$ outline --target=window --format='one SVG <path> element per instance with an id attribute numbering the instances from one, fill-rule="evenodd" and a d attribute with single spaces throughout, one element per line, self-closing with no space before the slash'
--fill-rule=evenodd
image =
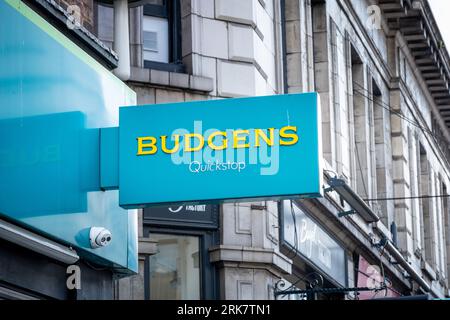
<path id="1" fill-rule="evenodd" d="M 219 222 L 219 207 L 215 205 L 192 205 L 182 206 L 177 205 L 173 206 L 152 207 L 145 208 L 143 214 L 144 236 L 157 241 L 157 254 L 147 257 L 144 278 L 145 299 L 157 300 L 174 299 L 178 300 L 215 299 L 219 298 L 218 274 L 214 264 L 209 261 L 209 252 L 210 248 L 219 244 L 219 236 L 218 232 Z"/>
<path id="2" fill-rule="evenodd" d="M 157 69 L 175 72 L 183 72 L 184 68 L 181 61 L 181 32 L 180 28 L 181 24 L 179 0 L 150 0 L 148 4 L 144 5 L 142 28 L 142 50 L 143 64 L 145 68 Z"/>
<path id="3" fill-rule="evenodd" d="M 350 178 L 350 146 L 348 141 L 345 137 L 350 137 L 349 124 L 349 103 L 347 92 L 348 88 L 347 65 L 346 57 L 347 53 L 347 43 L 346 36 L 342 34 L 335 22 L 331 19 L 331 30 L 330 34 L 332 65 L 332 86 L 333 108 L 334 127 L 335 135 L 333 133 L 335 149 L 335 161 L 334 168 L 339 175 L 346 178 Z"/>
<path id="4" fill-rule="evenodd" d="M 446 259 L 446 244 L 445 233 L 446 215 L 448 211 L 448 198 L 442 197 L 440 203 L 438 219 L 438 233 L 439 237 L 438 241 L 439 245 L 439 270 L 442 276 L 446 277 L 447 270 Z M 440 190 L 439 194 L 443 195 L 447 193 L 447 188 L 445 184 L 441 175 L 440 174 L 438 179 L 439 185 Z"/>
<path id="5" fill-rule="evenodd" d="M 359 55 L 353 46 L 351 46 L 351 86 L 353 89 L 352 93 L 353 105 L 354 142 L 353 170 L 353 175 L 356 179 L 355 183 L 357 193 L 363 198 L 368 198 L 372 196 L 370 180 L 371 164 L 370 149 L 370 120 L 367 95 L 367 84 L 365 67 Z"/>
<path id="6" fill-rule="evenodd" d="M 143 57 L 144 61 L 152 61 L 165 63 L 169 63 L 169 55 L 168 32 L 168 23 L 167 19 L 160 18 L 156 17 L 144 16 L 143 23 Z"/>
<path id="7" fill-rule="evenodd" d="M 448 197 L 444 197 L 443 200 L 443 205 L 444 227 L 444 235 L 443 233 L 444 241 L 444 245 L 446 249 L 446 251 L 444 251 L 445 258 L 444 263 L 444 268 L 446 268 L 446 272 L 445 276 L 447 280 L 447 282 L 450 276 L 450 255 L 449 257 L 450 251 L 450 227 L 449 220 L 450 216 L 449 205 Z M 445 184 L 443 186 L 443 193 L 444 195 L 448 195 L 448 190 Z M 446 266 L 445 263 L 445 259 L 446 261 Z"/>
<path id="8" fill-rule="evenodd" d="M 410 170 L 410 176 L 411 196 L 416 197 L 420 196 L 420 188 L 419 184 L 420 178 L 418 175 L 420 172 L 418 165 L 419 154 L 418 151 L 418 144 L 416 134 L 408 127 L 409 154 Z M 420 199 L 411 199 L 412 227 L 413 246 L 415 254 L 420 255 L 422 248 L 422 243 L 420 215 L 421 210 L 420 205 Z"/>
<path id="9" fill-rule="evenodd" d="M 422 216 L 423 224 L 422 222 L 423 230 L 423 241 L 425 253 L 425 259 L 431 266 L 435 266 L 435 259 L 433 246 L 434 242 L 433 237 L 432 210 L 433 206 L 431 200 L 432 199 L 422 198 L 421 200 Z M 420 174 L 420 185 L 421 195 L 431 195 L 431 170 L 424 147 L 420 144 L 419 148 L 420 152 L 420 162 L 419 166 Z"/>
<path id="10" fill-rule="evenodd" d="M 161 45 L 161 48 L 158 44 L 162 41 L 158 41 L 158 36 L 160 33 L 156 31 L 144 31 L 143 34 L 144 59 L 149 60 L 155 60 L 159 59 L 162 60 L 166 60 L 166 56 L 165 54 L 160 57 L 155 57 L 152 59 L 146 57 L 146 55 L 150 55 L 153 53 L 161 53 L 165 48 L 165 44 Z"/>
<path id="11" fill-rule="evenodd" d="M 328 49 L 327 51 L 328 41 L 328 36 L 326 28 L 322 27 L 327 25 L 326 3 L 312 2 L 312 14 L 313 40 L 314 44 L 313 49 L 313 56 L 321 56 L 323 59 L 314 59 L 314 84 L 315 90 L 325 97 L 329 97 L 330 93 L 329 82 L 329 74 L 328 70 L 329 64 Z M 334 156 L 334 132 L 332 116 L 333 116 L 332 109 L 333 109 L 328 98 L 324 98 L 321 102 L 322 114 L 322 147 L 323 157 L 329 165 L 333 166 Z M 300 73 L 294 74 L 293 70 L 288 69 L 290 64 L 288 59 L 288 66 L 287 70 L 288 75 L 293 74 L 294 83 L 293 85 L 297 86 L 301 85 L 301 79 L 297 77 Z M 292 60 L 297 63 L 296 59 Z"/>
<path id="12" fill-rule="evenodd" d="M 96 24 L 97 22 L 96 31 L 96 36 L 108 47 L 112 49 L 113 48 L 114 34 L 114 11 L 113 7 L 109 6 L 101 5 L 101 3 L 97 3 L 95 12 L 96 16 Z"/>
<path id="13" fill-rule="evenodd" d="M 158 241 L 158 253 L 149 258 L 149 274 L 150 290 L 149 292 L 151 300 L 196 300 L 200 299 L 200 286 L 199 237 L 164 234 L 151 234 L 152 238 Z"/>
<path id="14" fill-rule="evenodd" d="M 372 187 L 375 192 L 376 190 L 376 198 L 386 198 L 391 197 L 393 192 L 392 187 L 390 184 L 391 179 L 391 175 L 388 168 L 392 166 L 388 159 L 391 155 L 390 146 L 390 131 L 389 126 L 390 118 L 383 100 L 383 96 L 380 88 L 374 79 L 372 79 L 372 97 L 371 101 L 372 105 L 373 128 L 373 132 L 371 135 L 371 149 L 373 166 L 372 169 Z M 378 203 L 380 216 L 385 226 L 390 227 L 394 220 L 393 215 L 394 208 L 392 203 L 387 201 L 379 201 Z"/>

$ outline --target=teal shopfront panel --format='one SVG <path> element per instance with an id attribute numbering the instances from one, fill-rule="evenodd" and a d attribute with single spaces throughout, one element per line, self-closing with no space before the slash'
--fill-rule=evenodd
<path id="1" fill-rule="evenodd" d="M 118 191 L 100 191 L 100 128 L 118 126 L 119 106 L 136 104 L 135 93 L 107 70 L 39 16 L 22 2 L 15 0 L 0 0 L 0 215 L 63 243 L 75 247 L 78 253 L 88 259 L 124 272 L 137 271 L 137 222 L 135 210 L 126 210 L 119 207 Z M 92 250 L 89 245 L 88 230 L 93 226 L 104 227 L 111 231 L 113 240 L 109 246 Z"/>

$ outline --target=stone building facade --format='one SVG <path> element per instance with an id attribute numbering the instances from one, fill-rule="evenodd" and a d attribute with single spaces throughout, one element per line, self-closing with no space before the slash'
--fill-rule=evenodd
<path id="1" fill-rule="evenodd" d="M 141 210 L 139 239 L 140 271 L 138 275 L 118 280 L 115 286 L 115 298 L 120 299 L 193 298 L 206 299 L 351 299 L 391 296 L 427 294 L 441 298 L 449 295 L 450 243 L 448 190 L 450 186 L 449 143 L 450 77 L 449 58 L 438 28 L 426 0 L 194 0 L 164 1 L 152 0 L 149 7 L 132 5 L 129 10 L 129 27 L 130 77 L 123 80 L 137 93 L 137 103 L 143 105 L 163 103 L 318 91 L 321 96 L 324 188 L 329 188 L 334 177 L 346 182 L 355 202 L 362 201 L 380 221 L 368 222 L 337 189 L 328 189 L 323 198 L 291 201 L 266 201 L 225 204 L 218 206 L 216 225 L 207 227 L 155 219 L 150 211 Z M 182 237 L 193 237 L 198 248 L 189 257 L 196 257 L 200 284 L 191 285 L 197 293 L 183 293 L 177 286 L 188 287 L 190 274 L 177 269 L 171 282 L 162 279 L 159 288 L 168 295 L 162 296 L 153 289 L 158 276 L 152 265 L 159 261 L 158 255 L 174 253 L 162 246 L 171 234 L 178 236 L 178 254 Z M 82 4 L 86 28 L 107 47 L 114 48 L 114 9 L 105 1 L 71 1 Z M 170 35 L 160 44 L 167 47 L 169 52 L 162 62 L 149 60 L 157 31 Z M 304 289 L 315 283 L 320 287 L 336 289 L 334 294 L 287 294 L 286 288 Z M 368 294 L 346 291 L 342 288 L 367 286 L 369 277 L 379 290 Z M 149 24 L 163 19 L 165 26 L 153 32 Z M 193 243 L 184 242 L 185 249 Z M 175 288 L 167 289 L 170 282 Z"/>
<path id="2" fill-rule="evenodd" d="M 345 266 L 332 266 L 345 269 L 346 275 L 345 285 L 325 280 L 328 285 L 356 287 L 361 273 L 360 256 L 376 267 L 381 264 L 394 296 L 427 292 L 436 297 L 448 296 L 448 281 L 449 215 L 447 197 L 420 198 L 425 195 L 447 195 L 450 179 L 448 161 L 448 132 L 445 113 L 448 94 L 448 62 L 446 50 L 437 46 L 442 40 L 426 1 L 348 1 L 342 0 L 312 1 L 302 0 L 266 1 L 181 0 L 181 63 L 186 67 L 183 73 L 143 68 L 142 47 L 142 28 L 143 6 L 130 10 L 130 27 L 131 77 L 127 83 L 138 93 L 138 103 L 143 104 L 318 91 L 321 97 L 323 153 L 326 180 L 334 175 L 343 178 L 362 199 L 392 199 L 367 202 L 370 207 L 380 218 L 379 222 L 367 223 L 357 215 L 338 217 L 338 213 L 352 208 L 334 192 L 327 193 L 324 198 L 300 201 L 301 208 L 339 244 L 345 254 Z M 321 269 L 309 266 L 309 259 L 287 250 L 281 231 L 285 217 L 278 202 L 222 204 L 219 217 L 220 239 L 207 253 L 218 274 L 218 298 L 233 299 L 274 299 L 278 280 L 283 279 L 301 289 L 309 285 L 304 276 Z M 145 272 L 139 276 L 123 280 L 117 286 L 120 298 L 144 298 Z M 394 243 L 404 259 L 430 287 L 422 288 L 389 251 L 375 245 L 385 238 Z M 142 236 L 143 244 L 152 243 L 153 250 L 142 252 L 147 255 L 158 251 L 158 242 L 151 242 L 151 234 Z M 338 294 L 335 298 L 357 299 L 358 294 Z M 99 34 L 99 38 L 109 44 L 112 36 Z M 284 299 L 300 298 L 294 295 L 279 295 Z"/>
<path id="3" fill-rule="evenodd" d="M 191 90 L 169 89 L 167 78 L 184 77 L 184 89 L 188 89 L 187 75 L 165 75 L 164 88 L 153 87 L 156 71 L 140 69 L 139 60 L 133 61 L 132 84 L 144 104 L 189 100 L 316 91 L 320 93 L 322 102 L 323 154 L 327 170 L 347 180 L 352 189 L 364 199 L 411 198 L 368 202 L 371 208 L 380 218 L 380 222 L 370 225 L 355 216 L 336 218 L 338 212 L 344 210 L 336 195 L 328 194 L 324 199 L 302 202 L 308 211 L 317 219 L 343 244 L 347 262 L 347 286 L 357 286 L 358 256 L 364 256 L 374 264 L 383 263 L 396 291 L 402 294 L 417 293 L 420 289 L 390 257 L 380 257 L 374 245 L 384 237 L 394 241 L 404 258 L 430 286 L 434 296 L 447 296 L 448 207 L 446 198 L 419 198 L 424 195 L 446 195 L 448 183 L 448 135 L 445 120 L 445 99 L 448 93 L 445 67 L 434 76 L 434 64 L 448 65 L 446 53 L 440 53 L 425 66 L 426 60 L 432 58 L 433 44 L 442 41 L 426 1 L 403 4 L 393 1 L 376 4 L 362 1 L 286 1 L 182 1 L 182 34 L 183 62 L 190 77 Z M 210 250 L 210 260 L 216 264 L 220 274 L 220 297 L 230 299 L 242 298 L 271 299 L 276 282 L 284 278 L 295 281 L 298 267 L 293 259 L 282 253 L 279 221 L 283 220 L 277 202 L 223 205 L 220 217 L 220 244 Z M 202 83 L 211 83 L 201 94 L 191 87 L 193 77 L 202 77 Z M 417 29 L 411 19 L 430 26 L 426 35 L 422 35 L 424 27 Z M 139 46 L 131 46 L 132 56 L 139 57 Z M 422 46 L 421 40 L 429 41 L 434 34 L 430 47 Z M 141 13 L 134 13 L 132 17 L 140 17 Z M 431 77 L 423 78 L 428 70 Z"/>

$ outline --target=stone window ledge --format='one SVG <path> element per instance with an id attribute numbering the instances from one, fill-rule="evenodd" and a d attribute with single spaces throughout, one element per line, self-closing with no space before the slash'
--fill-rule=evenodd
<path id="1" fill-rule="evenodd" d="M 437 276 L 436 272 L 433 268 L 427 261 L 423 260 L 421 262 L 421 268 L 423 273 L 434 281 L 437 280 Z"/>
<path id="2" fill-rule="evenodd" d="M 251 264 L 266 265 L 272 267 L 282 273 L 290 274 L 292 271 L 292 261 L 279 252 L 273 249 L 258 248 L 237 246 L 220 245 L 210 249 L 210 262 L 214 263 L 217 262 L 232 262 L 241 264 L 246 263 Z"/>
<path id="3" fill-rule="evenodd" d="M 158 241 L 153 239 L 140 237 L 139 239 L 138 246 L 138 251 L 140 255 L 152 255 L 157 253 L 157 247 Z"/>
<path id="4" fill-rule="evenodd" d="M 178 73 L 144 68 L 132 67 L 131 70 L 130 81 L 176 88 L 188 89 L 196 91 L 209 92 L 213 91 L 214 88 L 213 79 L 209 78 L 182 73 Z"/>

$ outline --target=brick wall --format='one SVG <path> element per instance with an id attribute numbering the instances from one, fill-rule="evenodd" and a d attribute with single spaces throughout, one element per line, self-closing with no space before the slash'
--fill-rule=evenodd
<path id="1" fill-rule="evenodd" d="M 63 9 L 67 10 L 68 6 L 75 5 L 80 8 L 81 20 L 81 25 L 91 32 L 94 32 L 94 0 L 55 0 L 56 3 L 60 5 Z"/>

